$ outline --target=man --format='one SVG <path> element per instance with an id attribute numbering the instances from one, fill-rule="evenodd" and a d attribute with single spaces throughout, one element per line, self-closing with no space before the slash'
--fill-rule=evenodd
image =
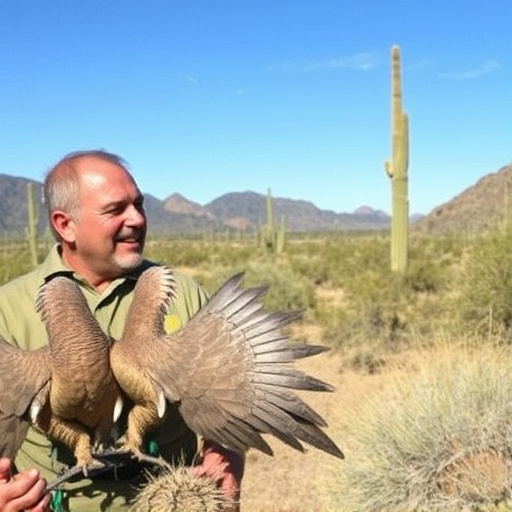
<path id="1" fill-rule="evenodd" d="M 39 287 L 57 273 L 66 275 L 78 283 L 93 314 L 105 332 L 114 339 L 120 339 L 135 283 L 140 273 L 152 263 L 142 257 L 146 235 L 146 218 L 143 206 L 143 197 L 123 160 L 117 156 L 103 151 L 88 151 L 69 154 L 50 170 L 45 181 L 45 198 L 51 229 L 58 242 L 42 264 L 32 272 L 0 287 L 0 335 L 20 347 L 33 350 L 48 342 L 44 326 L 34 306 Z M 126 510 L 137 486 L 144 482 L 143 472 L 138 466 L 126 475 L 110 475 L 66 484 L 64 488 L 66 506 L 70 511 Z M 73 461 L 63 447 L 54 445 L 39 433 L 31 429 L 15 460 L 17 470 L 26 471 L 36 466 L 44 479 L 51 481 Z M 206 440 L 199 456 L 200 464 L 194 469 L 197 475 L 215 475 L 220 486 L 230 499 L 238 499 L 244 463 L 242 457 Z M 152 435 L 160 454 L 169 461 L 177 461 L 185 455 L 190 463 L 197 454 L 197 438 L 186 426 L 175 409 L 170 408 L 163 425 Z M 169 331 L 180 328 L 205 304 L 207 297 L 203 289 L 191 278 L 177 273 L 177 297 L 166 314 L 165 325 Z"/>

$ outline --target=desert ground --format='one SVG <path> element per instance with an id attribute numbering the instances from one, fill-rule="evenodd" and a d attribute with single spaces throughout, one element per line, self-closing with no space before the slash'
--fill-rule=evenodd
<path id="1" fill-rule="evenodd" d="M 342 471 L 344 465 L 350 463 L 349 458 L 339 460 L 312 447 L 306 447 L 306 453 L 301 453 L 272 438 L 267 438 L 274 451 L 273 457 L 254 451 L 249 452 L 242 490 L 242 512 L 325 512 L 333 510 L 329 502 L 328 491 L 333 472 Z M 348 409 L 357 410 L 357 403 L 363 396 L 379 386 L 383 377 L 379 375 L 370 375 L 342 369 L 340 358 L 334 354 L 326 353 L 312 357 L 297 366 L 308 373 L 335 386 L 336 390 L 332 393 L 305 393 L 301 396 L 323 416 L 329 426 L 327 431 L 343 452 L 347 447 L 343 440 L 344 412 Z"/>

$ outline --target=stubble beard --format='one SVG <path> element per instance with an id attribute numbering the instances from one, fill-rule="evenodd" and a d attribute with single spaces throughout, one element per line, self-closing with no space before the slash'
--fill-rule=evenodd
<path id="1" fill-rule="evenodd" d="M 144 246 L 145 234 L 139 237 L 139 247 L 137 251 L 130 252 L 126 254 L 118 254 L 114 253 L 113 258 L 114 263 L 124 272 L 133 270 L 141 264 L 143 260 L 143 255 L 142 257 Z M 120 237 L 120 241 L 125 237 Z"/>
<path id="2" fill-rule="evenodd" d="M 134 253 L 128 255 L 118 256 L 114 256 L 114 260 L 116 264 L 121 270 L 126 271 L 130 271 L 136 268 L 142 263 L 143 259 L 142 254 L 138 253 Z"/>

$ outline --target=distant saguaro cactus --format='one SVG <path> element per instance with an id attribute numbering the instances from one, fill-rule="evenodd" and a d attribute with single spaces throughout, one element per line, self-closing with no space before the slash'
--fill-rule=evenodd
<path id="1" fill-rule="evenodd" d="M 274 204 L 270 189 L 268 189 L 266 202 L 267 218 L 267 223 L 260 228 L 260 239 L 263 246 L 271 252 L 275 254 L 279 254 L 283 252 L 284 248 L 286 227 L 284 214 L 281 217 L 281 225 L 279 231 L 276 231 L 275 225 Z"/>
<path id="2" fill-rule="evenodd" d="M 409 143 L 409 127 L 408 116 L 402 107 L 402 91 L 400 61 L 400 48 L 394 44 L 391 51 L 392 55 L 392 154 L 391 159 L 385 162 L 385 169 L 392 182 L 392 210 L 391 233 L 391 270 L 398 272 L 404 272 L 407 267 L 408 253 L 409 222 L 408 177 Z"/>
<path id="3" fill-rule="evenodd" d="M 277 254 L 281 254 L 284 250 L 285 241 L 286 227 L 285 214 L 281 215 L 281 221 L 280 228 L 276 235 L 276 252 Z"/>
<path id="4" fill-rule="evenodd" d="M 38 257 L 38 235 L 37 231 L 38 221 L 38 214 L 33 183 L 28 181 L 27 186 L 27 209 L 28 215 L 27 236 L 29 244 L 30 257 L 32 266 L 35 267 L 39 264 Z"/>

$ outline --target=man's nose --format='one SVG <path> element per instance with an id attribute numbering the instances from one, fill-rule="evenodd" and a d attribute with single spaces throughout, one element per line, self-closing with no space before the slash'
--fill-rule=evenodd
<path id="1" fill-rule="evenodd" d="M 130 205 L 127 209 L 126 213 L 127 223 L 133 226 L 143 226 L 146 222 L 146 216 L 144 210 L 140 209 L 133 205 Z"/>

